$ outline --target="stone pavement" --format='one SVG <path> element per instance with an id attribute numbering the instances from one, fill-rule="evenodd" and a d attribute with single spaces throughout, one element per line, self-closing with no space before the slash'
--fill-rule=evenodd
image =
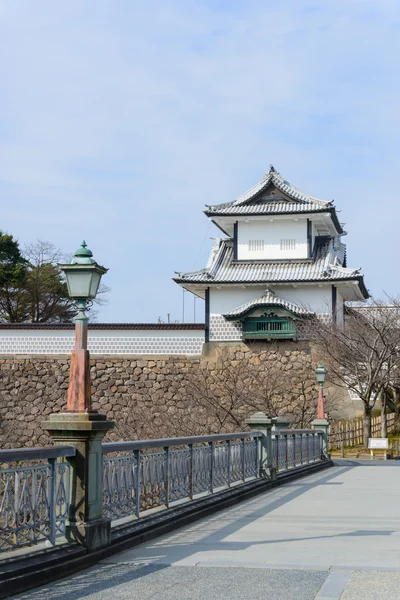
<path id="1" fill-rule="evenodd" d="M 166 535 L 115 556 L 79 574 L 14 597 L 23 600 L 101 600 L 106 599 L 173 600 L 254 600 L 265 598 L 282 600 L 400 600 L 400 462 L 350 461 L 336 461 L 336 467 L 290 483 Z"/>

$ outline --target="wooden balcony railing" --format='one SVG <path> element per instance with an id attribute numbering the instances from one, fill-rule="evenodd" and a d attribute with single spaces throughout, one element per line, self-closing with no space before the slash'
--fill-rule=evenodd
<path id="1" fill-rule="evenodd" d="M 296 339 L 296 329 L 295 325 L 291 320 L 285 319 L 269 318 L 271 319 L 249 319 L 243 322 L 243 338 L 250 339 Z"/>

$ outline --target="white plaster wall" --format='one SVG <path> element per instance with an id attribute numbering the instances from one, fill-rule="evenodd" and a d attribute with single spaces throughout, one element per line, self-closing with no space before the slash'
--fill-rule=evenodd
<path id="1" fill-rule="evenodd" d="M 245 289 L 240 286 L 225 286 L 220 289 L 210 287 L 210 313 L 217 314 L 224 314 L 232 310 L 245 303 L 264 295 L 267 285 L 262 286 L 246 287 Z"/>
<path id="2" fill-rule="evenodd" d="M 175 354 L 194 355 L 201 354 L 204 338 L 204 330 L 89 330 L 88 339 L 88 349 L 93 354 Z M 0 354 L 70 354 L 72 350 L 74 341 L 74 330 L 34 330 L 30 329 L 20 330 L 0 329 Z"/>
<path id="3" fill-rule="evenodd" d="M 327 313 L 331 311 L 331 283 L 320 287 L 317 285 L 304 285 L 300 287 L 272 285 L 268 286 L 281 298 L 293 302 L 299 306 L 318 313 Z M 210 288 L 210 313 L 215 314 L 224 314 L 245 303 L 258 298 L 263 295 L 269 284 L 261 286 L 247 287 L 245 289 L 239 286 L 227 286 L 220 289 Z"/>
<path id="4" fill-rule="evenodd" d="M 237 341 L 241 339 L 241 324 L 235 321 L 227 321 L 222 315 L 250 301 L 262 296 L 268 285 L 251 287 L 229 286 L 218 289 L 210 288 L 210 341 Z M 312 285 L 295 288 L 291 286 L 269 286 L 280 298 L 293 302 L 299 306 L 325 317 L 327 313 L 331 314 L 331 284 L 324 286 Z M 298 321 L 298 339 L 309 339 L 308 324 Z"/>
<path id="5" fill-rule="evenodd" d="M 239 221 L 238 226 L 238 260 L 255 259 L 275 259 L 298 258 L 307 258 L 308 254 L 307 237 L 307 223 L 306 219 L 298 221 L 290 220 L 277 220 L 273 222 L 263 219 L 261 220 L 245 222 Z M 249 240 L 264 240 L 264 252 L 249 251 Z M 280 250 L 281 239 L 296 239 L 296 246 L 295 250 Z"/>
<path id="6" fill-rule="evenodd" d="M 284 299 L 292 302 L 303 308 L 304 308 L 316 313 L 330 313 L 332 308 L 331 299 L 332 299 L 331 284 L 330 284 L 320 286 L 316 285 L 306 285 L 294 288 L 290 286 L 271 286 L 276 295 Z"/>

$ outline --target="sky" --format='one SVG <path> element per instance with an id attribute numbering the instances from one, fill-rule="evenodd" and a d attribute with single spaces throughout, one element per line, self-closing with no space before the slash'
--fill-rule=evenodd
<path id="1" fill-rule="evenodd" d="M 309 194 L 325 200 L 334 199 L 348 233 L 348 266 L 362 267 L 368 289 L 376 296 L 400 294 L 398 259 L 400 169 L 399 164 L 400 113 L 400 3 L 396 0 L 245 0 L 34 0 L 0 0 L 0 229 L 14 235 L 22 245 L 39 239 L 50 241 L 66 253 L 74 252 L 84 238 L 97 261 L 110 269 L 103 281 L 111 288 L 108 304 L 99 310 L 98 322 L 153 322 L 160 318 L 182 321 L 182 290 L 171 280 L 175 272 L 205 267 L 213 236 L 222 235 L 202 213 L 206 205 L 230 201 L 256 183 L 272 164 L 286 179 Z M 194 321 L 193 296 L 185 295 L 185 321 Z M 196 301 L 196 320 L 203 320 L 203 301 Z"/>

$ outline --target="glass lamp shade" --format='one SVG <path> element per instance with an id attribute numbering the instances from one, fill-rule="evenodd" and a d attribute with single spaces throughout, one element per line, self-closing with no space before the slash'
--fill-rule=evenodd
<path id="1" fill-rule="evenodd" d="M 96 298 L 102 275 L 108 270 L 96 264 L 89 265 L 62 265 L 61 267 L 65 274 L 67 283 L 69 296 L 75 299 L 92 299 Z"/>
<path id="2" fill-rule="evenodd" d="M 319 384 L 323 384 L 325 380 L 327 373 L 327 372 L 321 362 L 315 370 L 315 373 L 317 381 Z"/>
<path id="3" fill-rule="evenodd" d="M 108 269 L 97 264 L 93 257 L 93 253 L 88 249 L 85 241 L 83 241 L 79 249 L 75 253 L 69 264 L 59 264 L 60 269 L 65 273 L 69 296 L 74 299 L 79 300 L 88 300 L 96 297 L 102 275 L 108 271 Z"/>

